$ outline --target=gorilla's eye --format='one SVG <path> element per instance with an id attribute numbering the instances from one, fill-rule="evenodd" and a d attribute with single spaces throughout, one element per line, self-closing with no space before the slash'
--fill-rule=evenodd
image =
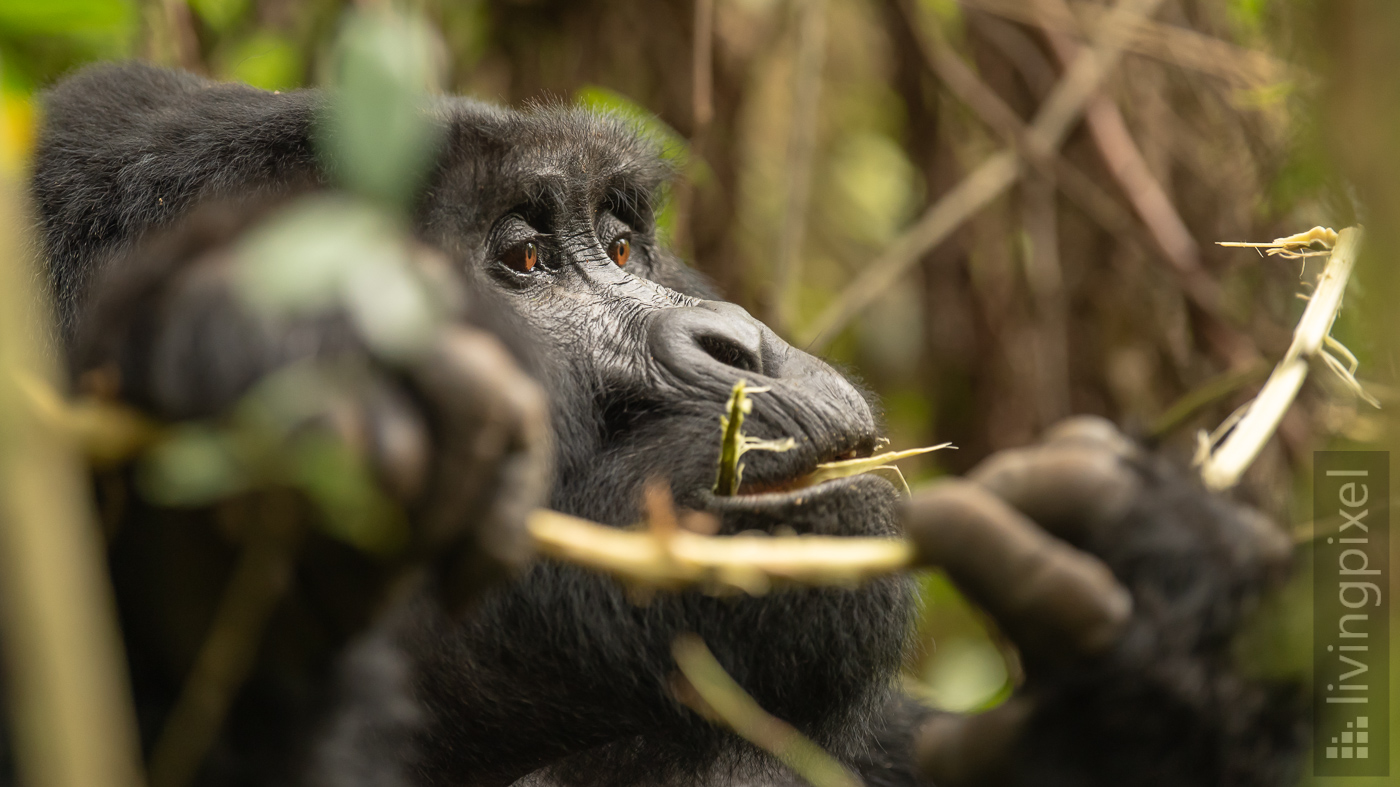
<path id="1" fill-rule="evenodd" d="M 619 266 L 625 266 L 630 255 L 630 241 L 624 237 L 620 237 L 611 244 L 608 249 L 608 256 Z"/>
<path id="2" fill-rule="evenodd" d="M 533 242 L 527 242 L 508 250 L 503 256 L 503 261 L 512 268 L 521 272 L 531 271 L 535 266 L 538 260 L 538 246 Z"/>

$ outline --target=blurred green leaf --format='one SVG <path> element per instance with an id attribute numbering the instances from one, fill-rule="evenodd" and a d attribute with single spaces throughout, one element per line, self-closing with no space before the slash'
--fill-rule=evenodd
<path id="1" fill-rule="evenodd" d="M 403 548 L 409 539 L 408 526 L 403 514 L 382 492 L 366 466 L 340 442 L 324 434 L 309 434 L 294 442 L 291 449 L 291 472 L 294 485 L 303 491 L 321 511 L 326 531 L 331 535 L 365 551 L 377 554 L 392 554 Z"/>
<path id="2" fill-rule="evenodd" d="M 937 650 L 931 658 L 921 678 L 929 693 L 941 709 L 957 712 L 968 712 L 980 709 L 1003 692 L 1008 684 L 1008 675 L 1004 660 L 994 644 L 988 639 L 976 637 L 955 637 L 939 642 Z"/>
<path id="3" fill-rule="evenodd" d="M 251 479 L 245 472 L 237 451 L 225 433 L 207 426 L 192 424 L 177 427 L 169 437 L 156 444 L 143 458 L 138 469 L 138 479 L 144 495 L 158 504 L 176 506 L 202 506 L 242 491 L 250 485 Z"/>
<path id="4" fill-rule="evenodd" d="M 426 114 L 430 90 L 437 86 L 435 55 L 442 49 L 432 30 L 420 20 L 386 11 L 352 12 L 345 21 L 334 54 L 334 95 L 330 104 L 326 132 L 321 141 L 322 150 L 341 183 L 352 190 L 392 206 L 405 207 L 435 155 L 441 130 Z"/>
<path id="5" fill-rule="evenodd" d="M 300 52 L 292 41 L 271 33 L 261 32 L 239 41 L 218 56 L 218 71 L 223 77 L 243 82 L 253 86 L 269 90 L 291 89 L 300 85 L 303 79 L 304 63 Z"/>
<path id="6" fill-rule="evenodd" d="M 621 119 L 633 126 L 637 133 L 656 142 L 660 146 L 663 157 L 679 166 L 687 165 L 690 157 L 689 146 L 681 135 L 649 110 L 618 92 L 596 85 L 586 85 L 575 92 L 576 103 L 591 111 L 612 115 Z"/>
<path id="7" fill-rule="evenodd" d="M 373 349 L 390 357 L 404 357 L 425 345 L 443 316 L 443 306 L 412 269 L 406 237 L 392 218 L 370 206 L 333 196 L 307 199 L 279 213 L 269 223 L 251 233 L 242 246 L 235 275 L 239 293 L 253 308 L 273 317 L 309 316 L 344 309 Z"/>
<path id="8" fill-rule="evenodd" d="M 835 180 L 852 209 L 841 213 L 845 218 L 844 233 L 871 245 L 882 245 L 911 219 L 917 206 L 920 185 L 919 174 L 900 147 L 884 134 L 866 132 L 850 136 L 841 143 L 831 164 Z"/>
<path id="9" fill-rule="evenodd" d="M 1256 35 L 1262 32 L 1265 19 L 1265 13 L 1270 0 L 1230 0 L 1226 5 L 1228 15 L 1239 33 Z"/>
<path id="10" fill-rule="evenodd" d="M 367 258 L 397 255 L 391 225 L 380 213 L 347 200 L 313 199 L 300 202 L 273 217 L 269 222 L 250 233 L 241 246 L 236 276 L 240 294 L 252 305 L 266 314 L 305 315 L 328 310 L 338 304 L 346 271 Z"/>
<path id="11" fill-rule="evenodd" d="M 126 31 L 134 20 L 134 6 L 126 0 L 4 0 L 0 5 L 0 31 L 14 35 L 64 35 L 76 33 L 116 33 Z"/>

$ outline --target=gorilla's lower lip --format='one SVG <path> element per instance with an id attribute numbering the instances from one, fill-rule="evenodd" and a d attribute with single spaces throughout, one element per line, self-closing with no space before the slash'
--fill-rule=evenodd
<path id="1" fill-rule="evenodd" d="M 760 491 L 730 496 L 718 496 L 706 489 L 700 496 L 700 502 L 705 510 L 716 515 L 735 514 L 749 515 L 758 514 L 780 515 L 792 513 L 804 506 L 830 502 L 834 498 L 859 492 L 869 492 L 872 485 L 881 485 L 893 493 L 895 487 L 884 479 L 868 473 L 823 482 L 815 485 L 769 491 Z"/>

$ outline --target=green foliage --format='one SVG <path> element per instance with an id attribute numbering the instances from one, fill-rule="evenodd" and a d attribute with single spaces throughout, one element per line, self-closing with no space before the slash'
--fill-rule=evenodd
<path id="1" fill-rule="evenodd" d="M 587 85 L 575 92 L 575 99 L 579 106 L 597 112 L 613 115 L 631 124 L 638 133 L 656 142 L 659 146 L 663 157 L 682 169 L 690 165 L 690 152 L 688 144 L 683 137 L 649 110 L 618 92 L 596 85 Z"/>
<path id="2" fill-rule="evenodd" d="M 63 36 L 100 34 L 109 35 L 125 35 L 129 33 L 135 17 L 133 4 L 127 0 L 5 0 L 0 6 L 0 33 L 17 36 L 28 35 Z"/>
<path id="3" fill-rule="evenodd" d="M 302 83 L 305 65 L 301 52 L 293 41 L 270 32 L 257 32 L 234 43 L 221 52 L 217 59 L 218 72 L 224 77 L 268 90 L 283 90 L 295 88 Z"/>
<path id="4" fill-rule="evenodd" d="M 888 136 L 867 132 L 850 135 L 838 148 L 832 164 L 833 175 L 851 209 L 842 212 L 842 231 L 850 237 L 874 246 L 884 245 L 912 218 L 920 197 L 920 176 L 903 151 Z"/>
<path id="5" fill-rule="evenodd" d="M 238 447 L 230 438 L 211 426 L 202 424 L 188 424 L 175 427 L 169 436 L 154 446 L 144 458 L 141 477 L 143 492 L 152 500 L 165 505 L 186 506 L 205 505 L 246 490 L 253 482 L 244 472 L 238 457 Z"/>

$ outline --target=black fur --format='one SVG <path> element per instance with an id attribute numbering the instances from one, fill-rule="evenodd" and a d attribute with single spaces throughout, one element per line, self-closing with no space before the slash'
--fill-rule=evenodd
<path id="1" fill-rule="evenodd" d="M 396 603 L 367 626 L 371 601 L 333 628 L 316 621 L 337 605 L 308 603 L 356 576 L 366 597 L 385 587 L 382 568 L 331 543 L 311 550 L 260 668 L 242 694 L 201 782 L 339 785 L 793 783 L 793 777 L 747 745 L 698 718 L 670 696 L 670 641 L 684 630 L 701 634 L 728 670 L 770 711 L 795 724 L 880 785 L 913 784 L 910 735 L 927 712 L 894 696 L 894 682 L 914 609 L 909 581 L 889 578 L 855 590 L 790 591 L 756 599 L 662 594 L 641 605 L 599 575 L 546 561 L 484 599 L 466 619 L 450 620 L 426 594 Z M 510 342 L 550 396 L 556 452 L 552 507 L 614 525 L 635 521 L 641 486 L 655 476 L 669 481 L 679 504 L 720 514 L 727 532 L 790 526 L 802 532 L 885 535 L 896 533 L 896 496 L 888 483 L 865 476 L 771 505 L 740 505 L 711 497 L 718 414 L 737 377 L 773 387 L 755 400 L 750 434 L 799 440 L 791 453 L 750 453 L 745 480 L 756 485 L 781 481 L 848 450 L 870 448 L 878 437 L 877 413 L 866 395 L 831 368 L 786 344 L 737 308 L 716 303 L 708 286 L 655 241 L 654 204 L 669 174 L 653 146 L 616 119 L 550 106 L 513 111 L 462 99 L 443 99 L 433 113 L 445 131 L 442 150 L 414 208 L 418 236 L 447 253 L 490 325 Z M 162 416 L 176 418 L 219 411 L 267 370 L 307 352 L 305 343 L 253 323 L 207 271 L 212 253 L 250 220 L 246 208 L 225 208 L 226 217 L 187 221 L 195 206 L 222 199 L 256 203 L 325 184 L 312 144 L 321 98 L 307 91 L 276 95 L 137 65 L 91 69 L 51 92 L 34 182 L 52 283 L 77 373 L 111 362 L 122 368 L 123 395 Z M 1046 698 L 1015 769 L 1026 783 L 1137 782 L 1147 767 L 1157 784 L 1280 783 L 1280 765 L 1297 746 L 1289 713 L 1229 672 L 1224 643 L 1266 578 L 1232 542 L 1230 515 L 1200 492 L 1145 466 L 1156 490 L 1113 539 L 1082 546 L 1103 556 L 1134 591 L 1139 607 L 1128 638 L 1105 662 L 1049 676 L 1034 688 Z M 133 506 L 112 557 L 148 742 L 189 661 L 168 655 L 170 628 L 149 623 L 155 609 L 192 590 L 167 588 L 177 568 L 160 564 L 167 538 L 194 538 L 223 566 L 230 552 L 212 527 L 172 535 L 179 515 Z M 343 320 L 299 327 L 317 336 L 310 351 L 361 352 Z M 540 244 L 538 271 L 520 274 L 499 262 L 504 252 L 527 239 Z M 605 254 L 617 234 L 631 236 L 634 257 L 620 270 Z M 222 572 L 196 572 L 197 599 L 214 598 Z M 146 234 L 167 227 L 174 233 L 144 244 Z"/>

